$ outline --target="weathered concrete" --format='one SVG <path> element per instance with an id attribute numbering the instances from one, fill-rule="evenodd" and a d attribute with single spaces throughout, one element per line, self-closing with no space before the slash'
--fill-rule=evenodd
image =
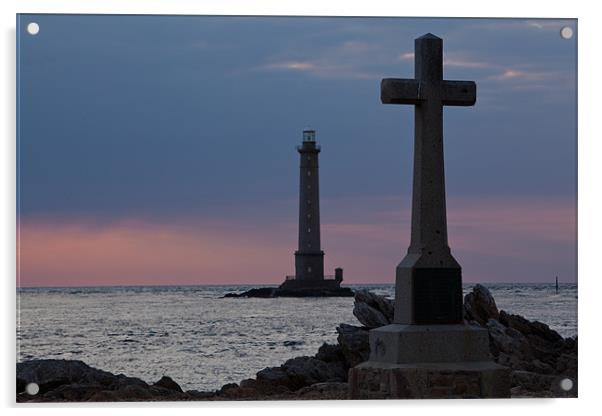
<path id="1" fill-rule="evenodd" d="M 349 370 L 349 387 L 350 399 L 422 399 L 451 398 L 510 398 L 510 378 L 508 369 L 490 361 L 481 362 L 477 361 L 450 363 L 430 363 L 396 364 L 368 361 Z"/>
<path id="2" fill-rule="evenodd" d="M 399 364 L 416 363 L 446 363 L 477 361 L 488 361 L 492 359 L 489 349 L 489 335 L 486 329 L 468 325 L 405 325 L 393 324 L 370 330 L 370 361 Z"/>

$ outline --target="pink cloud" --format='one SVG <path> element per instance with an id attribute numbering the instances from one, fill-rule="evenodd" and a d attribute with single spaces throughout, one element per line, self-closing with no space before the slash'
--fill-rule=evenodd
<path id="1" fill-rule="evenodd" d="M 264 283 L 277 284 L 294 270 L 294 252 L 297 240 L 296 223 L 275 223 L 259 224 L 190 220 L 182 223 L 168 224 L 133 219 L 102 225 L 79 219 L 55 221 L 47 219 L 27 219 L 21 221 L 18 245 L 19 286 L 67 286 L 177 284 L 243 284 Z M 449 239 L 452 251 L 462 265 L 465 281 L 550 281 L 556 273 L 565 281 L 576 281 L 576 207 L 572 199 L 502 198 L 488 199 L 466 198 L 450 198 L 448 202 Z M 386 196 L 380 198 L 354 198 L 355 203 L 351 206 L 348 199 L 323 199 L 322 234 L 326 273 L 330 275 L 335 266 L 345 268 L 345 283 L 393 283 L 396 265 L 403 257 L 409 244 L 410 222 L 410 208 L 402 208 L 402 198 Z"/>
<path id="2" fill-rule="evenodd" d="M 23 222 L 20 228 L 18 258 L 18 267 L 21 286 L 54 286 L 152 284 L 220 284 L 277 281 L 292 270 L 290 263 L 293 254 L 289 248 L 295 240 L 287 233 L 270 235 L 252 227 L 214 223 L 205 224 L 193 223 L 186 225 L 168 225 L 129 220 L 103 226 L 91 226 L 85 223 Z"/>

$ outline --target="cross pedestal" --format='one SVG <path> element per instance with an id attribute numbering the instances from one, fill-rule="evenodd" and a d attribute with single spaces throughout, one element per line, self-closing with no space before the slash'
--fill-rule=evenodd
<path id="1" fill-rule="evenodd" d="M 370 360 L 350 370 L 350 393 L 352 398 L 433 398 L 456 397 L 509 397 L 509 375 L 507 369 L 494 363 L 490 358 L 488 330 L 463 324 L 463 306 L 461 268 L 450 252 L 447 235 L 443 143 L 443 106 L 473 106 L 476 101 L 476 84 L 471 81 L 449 81 L 443 79 L 442 40 L 430 33 L 415 40 L 415 79 L 383 79 L 381 83 L 381 101 L 385 104 L 409 104 L 415 106 L 415 124 L 411 240 L 407 254 L 397 268 L 394 324 L 370 331 Z"/>

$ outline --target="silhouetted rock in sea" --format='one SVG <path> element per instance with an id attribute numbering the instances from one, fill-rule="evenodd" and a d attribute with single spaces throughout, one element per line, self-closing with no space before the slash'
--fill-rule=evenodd
<path id="1" fill-rule="evenodd" d="M 337 327 L 337 345 L 323 344 L 315 355 L 291 358 L 279 367 L 268 367 L 258 372 L 255 378 L 242 380 L 239 384 L 230 383 L 213 392 L 183 391 L 175 381 L 165 376 L 151 386 L 140 379 L 113 374 L 90 367 L 80 361 L 58 360 L 34 360 L 17 364 L 17 402 L 34 401 L 46 402 L 75 401 L 246 400 L 272 400 L 347 399 L 347 376 L 350 368 L 369 359 L 369 329 L 393 322 L 393 302 L 387 298 L 365 291 L 355 293 L 354 314 L 363 326 L 342 324 Z M 564 338 L 544 324 L 498 310 L 489 291 L 483 285 L 477 285 L 464 299 L 464 316 L 468 323 L 486 328 L 489 332 L 490 349 L 495 361 L 512 369 L 512 397 L 577 397 L 577 338 Z M 40 393 L 31 397 L 25 391 L 26 385 L 32 382 L 39 383 Z M 567 392 L 560 388 L 562 381 L 567 378 L 573 382 L 573 388 Z M 256 289 L 264 294 L 273 288 Z"/>
<path id="2" fill-rule="evenodd" d="M 347 287 L 341 288 L 316 288 L 284 289 L 272 287 L 266 288 L 254 288 L 241 293 L 228 293 L 223 297 L 228 298 L 264 298 L 287 297 L 354 297 L 354 291 Z"/>

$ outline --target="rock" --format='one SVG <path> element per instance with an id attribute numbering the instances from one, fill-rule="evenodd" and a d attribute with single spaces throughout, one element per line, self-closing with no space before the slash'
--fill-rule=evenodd
<path id="1" fill-rule="evenodd" d="M 25 389 L 28 383 L 23 379 L 18 377 L 16 379 L 16 392 L 17 394 L 25 391 Z"/>
<path id="2" fill-rule="evenodd" d="M 216 397 L 216 392 L 210 392 L 194 390 L 188 390 L 187 392 L 186 390 L 186 395 L 192 400 L 205 400 L 212 399 Z"/>
<path id="3" fill-rule="evenodd" d="M 370 354 L 369 337 L 369 330 L 366 328 L 358 327 L 346 324 L 341 324 L 336 329 L 338 333 L 337 339 L 348 367 L 353 367 L 363 362 L 368 360 Z"/>
<path id="4" fill-rule="evenodd" d="M 228 293 L 224 295 L 224 298 L 239 298 L 247 297 L 268 298 L 273 298 L 277 288 L 269 287 L 266 288 L 254 288 L 249 290 L 242 293 Z"/>
<path id="5" fill-rule="evenodd" d="M 345 362 L 345 357 L 343 353 L 342 347 L 339 345 L 333 345 L 324 343 L 319 349 L 315 357 L 317 359 L 326 362 Z"/>
<path id="6" fill-rule="evenodd" d="M 223 385 L 217 393 L 219 394 L 223 394 L 227 392 L 227 391 L 231 389 L 235 389 L 239 387 L 240 386 L 236 383 L 228 383 L 224 385 Z"/>
<path id="7" fill-rule="evenodd" d="M 254 288 L 242 293 L 227 293 L 223 298 L 251 298 L 249 297 L 262 298 L 289 297 L 350 297 L 354 296 L 354 291 L 347 287 L 329 288 L 312 288 L 288 289 L 283 289 L 271 287 L 267 288 Z"/>
<path id="8" fill-rule="evenodd" d="M 499 312 L 493 297 L 487 288 L 480 284 L 476 284 L 473 288 L 471 292 L 466 295 L 464 299 L 464 313 L 466 321 L 475 321 L 484 327 L 490 319 L 499 320 Z"/>
<path id="9" fill-rule="evenodd" d="M 339 287 L 337 288 L 311 288 L 289 289 L 277 289 L 275 293 L 275 297 L 298 297 L 302 298 L 305 297 L 354 297 L 354 291 L 347 287 Z"/>
<path id="10" fill-rule="evenodd" d="M 499 321 L 504 325 L 515 329 L 524 335 L 527 336 L 531 335 L 542 339 L 545 341 L 553 343 L 563 341 L 563 338 L 555 331 L 550 329 L 548 325 L 542 323 L 537 321 L 530 321 L 523 317 L 522 316 L 509 314 L 502 310 L 499 315 Z"/>
<path id="11" fill-rule="evenodd" d="M 527 338 L 518 331 L 503 325 L 498 321 L 494 319 L 489 319 L 486 326 L 489 332 L 490 342 L 490 349 L 494 357 L 498 357 L 502 352 L 510 356 L 515 356 L 520 358 L 520 360 L 525 360 L 532 359 L 533 355 L 532 350 L 528 342 Z"/>
<path id="12" fill-rule="evenodd" d="M 313 357 L 302 356 L 287 360 L 281 367 L 272 367 L 264 369 L 257 373 L 257 383 L 264 384 L 279 385 L 284 386 L 288 389 L 294 391 L 307 386 L 321 382 L 334 381 L 342 382 L 346 381 L 347 369 L 344 363 L 339 361 L 329 362 L 325 362 Z"/>
<path id="13" fill-rule="evenodd" d="M 366 290 L 359 290 L 355 292 L 354 307 L 353 313 L 363 325 L 370 328 L 374 328 L 387 325 L 393 322 L 394 316 L 394 302 L 386 297 L 375 294 Z"/>
<path id="14" fill-rule="evenodd" d="M 282 367 L 268 367 L 261 370 L 256 374 L 256 378 L 258 383 L 262 384 L 273 385 L 279 385 L 284 386 L 288 384 L 288 376 Z"/>
<path id="15" fill-rule="evenodd" d="M 383 326 L 390 324 L 389 323 L 386 317 L 378 310 L 372 307 L 365 303 L 359 303 L 355 302 L 353 310 L 353 313 L 360 323 L 369 328 L 377 328 Z"/>
<path id="16" fill-rule="evenodd" d="M 341 400 L 348 399 L 348 384 L 345 382 L 326 382 L 322 383 L 318 383 L 301 389 L 296 392 L 297 398 L 307 400 Z"/>
<path id="17" fill-rule="evenodd" d="M 71 360 L 33 360 L 17 364 L 17 377 L 27 383 L 36 382 L 40 387 L 38 395 L 31 396 L 26 393 L 17 394 L 17 401 L 55 401 L 59 402 L 72 401 L 78 402 L 85 401 L 125 401 L 158 400 L 185 400 L 189 398 L 171 378 L 164 377 L 152 387 L 142 380 L 122 375 L 117 375 L 91 367 L 81 361 Z"/>
<path id="18" fill-rule="evenodd" d="M 166 389 L 183 393 L 183 390 L 181 388 L 174 380 L 167 376 L 163 376 L 160 380 L 155 383 L 154 382 L 154 386 Z"/>

